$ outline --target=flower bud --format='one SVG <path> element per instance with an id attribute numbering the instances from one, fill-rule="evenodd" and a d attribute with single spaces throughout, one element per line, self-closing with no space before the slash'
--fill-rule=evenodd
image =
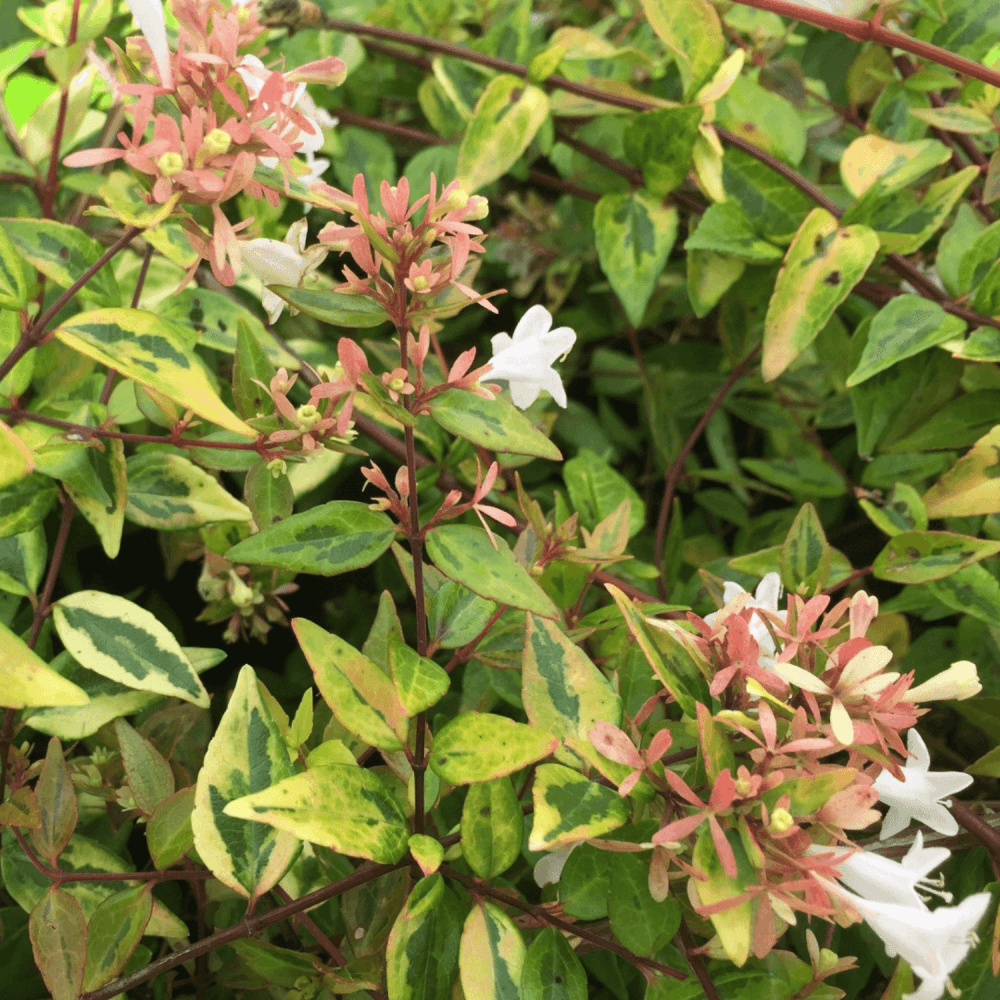
<path id="1" fill-rule="evenodd" d="M 253 589 L 249 586 L 234 572 L 230 572 L 230 598 L 235 606 L 242 610 L 253 607 L 254 599 L 254 594 Z"/>
<path id="2" fill-rule="evenodd" d="M 466 207 L 471 198 L 463 188 L 457 188 L 438 206 L 445 212 L 449 212 L 459 210 Z"/>
<path id="3" fill-rule="evenodd" d="M 487 198 L 479 195 L 473 195 L 468 200 L 464 219 L 471 221 L 476 221 L 484 219 L 489 215 L 489 203 Z"/>
<path id="4" fill-rule="evenodd" d="M 268 463 L 266 467 L 271 473 L 273 478 L 277 479 L 286 474 L 287 472 L 287 464 L 283 459 L 277 458 Z"/>
<path id="5" fill-rule="evenodd" d="M 181 172 L 184 168 L 184 160 L 180 153 L 171 151 L 161 155 L 157 161 L 157 166 L 162 176 L 169 178 Z"/>

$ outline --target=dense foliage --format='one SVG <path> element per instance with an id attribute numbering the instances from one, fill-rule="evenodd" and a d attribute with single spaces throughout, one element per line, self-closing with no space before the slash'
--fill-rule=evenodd
<path id="1" fill-rule="evenodd" d="M 901 0 L 870 14 L 862 1 L 710 0 L 360 0 L 327 8 L 305 0 L 61 0 L 26 6 L 1 0 L 0 42 L 0 992 L 5 1000 L 181 1000 L 385 1000 L 692 1000 L 995 997 L 1000 969 L 1000 831 L 993 808 L 1000 763 L 1000 224 L 998 6 L 991 0 Z"/>

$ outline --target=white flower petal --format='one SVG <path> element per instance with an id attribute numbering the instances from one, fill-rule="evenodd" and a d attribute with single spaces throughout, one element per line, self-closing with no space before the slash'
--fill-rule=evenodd
<path id="1" fill-rule="evenodd" d="M 167 39 L 164 12 L 161 0 L 127 0 L 132 15 L 149 45 L 159 73 L 160 80 L 163 86 L 168 88 L 173 86 L 169 47 Z"/>
<path id="2" fill-rule="evenodd" d="M 492 339 L 493 354 L 489 378 L 508 382 L 514 404 L 523 409 L 535 401 L 544 387 L 563 408 L 568 404 L 560 377 L 551 366 L 555 361 L 569 352 L 576 340 L 576 334 L 567 326 L 550 331 L 552 316 L 543 306 L 537 305 L 527 311 L 518 324 L 513 335 L 497 334 Z"/>
<path id="3" fill-rule="evenodd" d="M 982 686 L 979 680 L 976 665 L 969 661 L 964 660 L 953 663 L 950 667 L 923 683 L 908 690 L 904 696 L 904 700 L 918 702 L 933 700 L 962 700 L 970 698 L 981 692 Z"/>

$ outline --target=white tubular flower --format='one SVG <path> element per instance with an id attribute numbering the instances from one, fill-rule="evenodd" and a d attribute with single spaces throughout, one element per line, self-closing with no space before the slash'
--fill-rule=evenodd
<path id="1" fill-rule="evenodd" d="M 905 701 L 920 702 L 935 700 L 963 700 L 973 697 L 982 691 L 982 686 L 979 680 L 976 665 L 970 661 L 963 661 L 954 662 L 950 667 L 923 683 L 907 691 L 903 697 Z"/>
<path id="2" fill-rule="evenodd" d="M 501 332 L 492 338 L 493 357 L 490 363 L 491 370 L 485 377 L 509 382 L 512 401 L 522 410 L 534 403 L 543 387 L 564 408 L 567 404 L 567 397 L 560 377 L 551 366 L 553 362 L 566 356 L 575 344 L 576 334 L 571 328 L 563 327 L 551 330 L 552 316 L 544 306 L 536 305 L 528 310 L 518 323 L 513 336 Z"/>
<path id="3" fill-rule="evenodd" d="M 240 244 L 241 257 L 247 267 L 265 286 L 262 292 L 262 305 L 267 313 L 269 323 L 273 325 L 279 317 L 285 305 L 284 301 L 266 286 L 273 285 L 300 286 L 306 275 L 316 268 L 325 258 L 329 248 L 318 245 L 306 249 L 307 224 L 305 219 L 300 219 L 289 227 L 284 241 L 260 238 Z"/>
<path id="4" fill-rule="evenodd" d="M 937 1000 L 946 988 L 948 977 L 966 957 L 975 939 L 974 933 L 991 902 L 990 893 L 978 893 L 966 898 L 960 905 L 940 907 L 933 911 L 904 905 L 869 901 L 844 890 L 837 890 L 837 894 L 855 909 L 882 940 L 889 957 L 901 956 L 909 963 L 914 973 L 923 980 L 919 989 L 901 1000 Z"/>
<path id="5" fill-rule="evenodd" d="M 753 599 L 747 602 L 745 608 L 760 608 L 777 614 L 782 621 L 787 620 L 787 610 L 779 611 L 778 604 L 783 590 L 778 572 L 772 572 L 765 575 L 757 586 Z M 760 616 L 755 614 L 750 618 L 749 627 L 750 633 L 758 644 L 760 652 L 758 664 L 767 669 L 773 669 L 777 650 L 776 643 Z M 738 595 L 746 591 L 738 584 L 727 580 L 724 587 L 723 598 L 726 605 L 730 604 Z M 714 612 L 704 618 L 709 627 L 713 625 L 719 612 Z"/>
<path id="6" fill-rule="evenodd" d="M 926 905 L 918 893 L 918 889 L 937 894 L 950 902 L 951 896 L 941 892 L 940 883 L 928 880 L 927 875 L 947 860 L 951 853 L 946 847 L 923 848 L 922 833 L 918 832 L 911 848 L 900 863 L 870 851 L 858 851 L 842 861 L 836 863 L 840 881 L 853 892 L 872 902 L 889 903 L 926 909 Z M 827 852 L 836 848 L 813 845 L 808 852 L 815 854 Z"/>
<path id="7" fill-rule="evenodd" d="M 893 837 L 907 827 L 912 819 L 918 820 L 937 832 L 948 836 L 957 834 L 959 826 L 942 800 L 968 787 L 975 779 L 970 775 L 959 772 L 929 772 L 930 759 L 928 749 L 914 727 L 908 733 L 907 748 L 913 756 L 904 767 L 904 781 L 899 781 L 886 771 L 881 772 L 873 786 L 879 795 L 880 801 L 889 806 L 889 810 L 883 820 L 880 835 L 881 840 Z"/>
<path id="8" fill-rule="evenodd" d="M 550 884 L 555 884 L 559 882 L 562 871 L 571 852 L 577 847 L 579 843 L 575 843 L 557 849 L 543 856 L 534 866 L 533 875 L 536 884 L 540 887 Z"/>
<path id="9" fill-rule="evenodd" d="M 169 89 L 173 86 L 172 73 L 162 0 L 127 0 L 134 19 L 148 43 L 158 70 L 161 84 Z"/>

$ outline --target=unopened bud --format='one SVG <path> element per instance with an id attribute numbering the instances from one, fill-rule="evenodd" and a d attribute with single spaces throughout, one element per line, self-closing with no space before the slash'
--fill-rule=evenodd
<path id="1" fill-rule="evenodd" d="M 469 198 L 466 208 L 465 217 L 466 220 L 476 221 L 481 220 L 487 217 L 489 213 L 489 203 L 487 198 L 479 195 L 474 195 Z"/>
<path id="2" fill-rule="evenodd" d="M 254 600 L 254 594 L 253 589 L 249 586 L 234 572 L 230 572 L 230 598 L 235 606 L 241 610 L 252 607 Z"/>
<path id="3" fill-rule="evenodd" d="M 795 824 L 794 818 L 785 808 L 775 808 L 771 814 L 771 819 L 770 826 L 772 831 L 777 834 L 783 834 L 792 828 Z"/>
<path id="4" fill-rule="evenodd" d="M 169 178 L 181 172 L 184 168 L 184 160 L 181 154 L 177 152 L 166 152 L 160 156 L 157 162 L 157 166 L 162 176 Z"/>
<path id="5" fill-rule="evenodd" d="M 449 212 L 465 208 L 471 198 L 463 188 L 456 188 L 440 206 L 444 211 Z"/>
<path id="6" fill-rule="evenodd" d="M 266 467 L 271 473 L 273 478 L 277 479 L 286 474 L 287 472 L 287 464 L 283 459 L 277 458 L 268 463 Z"/>

